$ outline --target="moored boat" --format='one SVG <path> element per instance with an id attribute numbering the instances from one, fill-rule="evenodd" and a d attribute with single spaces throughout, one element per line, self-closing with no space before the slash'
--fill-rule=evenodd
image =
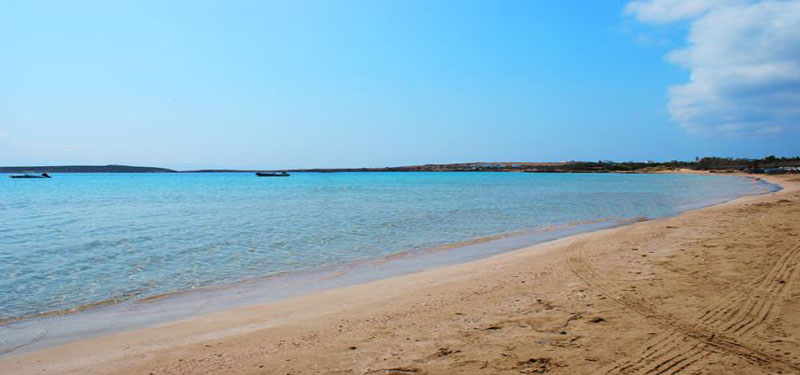
<path id="1" fill-rule="evenodd" d="M 260 177 L 288 177 L 291 175 L 287 172 L 285 171 L 282 171 L 278 172 L 256 172 L 256 175 Z"/>
<path id="2" fill-rule="evenodd" d="M 24 173 L 26 174 L 18 175 L 12 175 L 9 177 L 17 179 L 42 178 L 51 178 L 51 176 L 47 173 L 43 173 L 40 175 L 28 173 Z"/>

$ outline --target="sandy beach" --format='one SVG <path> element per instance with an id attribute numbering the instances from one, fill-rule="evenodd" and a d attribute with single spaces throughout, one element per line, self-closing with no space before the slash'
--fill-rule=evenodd
<path id="1" fill-rule="evenodd" d="M 480 260 L 373 282 L 314 293 L 267 304 L 233 309 L 143 329 L 93 338 L 13 356 L 0 357 L 0 374 L 471 374 L 782 374 L 800 373 L 800 286 L 797 273 L 800 260 L 800 177 L 787 175 L 767 178 L 785 188 L 777 193 L 747 197 L 673 217 L 581 234 Z"/>

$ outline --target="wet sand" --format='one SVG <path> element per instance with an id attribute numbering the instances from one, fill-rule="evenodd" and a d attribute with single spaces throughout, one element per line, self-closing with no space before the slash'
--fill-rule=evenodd
<path id="1" fill-rule="evenodd" d="M 363 284 L 314 293 L 280 301 L 195 317 L 150 328 L 94 338 L 13 356 L 0 357 L 0 374 L 346 374 L 518 374 L 523 373 L 597 374 L 751 374 L 800 373 L 800 234 L 800 176 L 769 177 L 784 187 L 779 193 L 745 198 L 673 217 L 577 235 L 480 260 Z"/>

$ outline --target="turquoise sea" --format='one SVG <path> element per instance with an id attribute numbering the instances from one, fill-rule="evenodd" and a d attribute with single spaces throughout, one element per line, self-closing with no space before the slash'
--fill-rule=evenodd
<path id="1" fill-rule="evenodd" d="M 557 174 L 512 173 L 297 173 L 288 178 L 261 178 L 249 173 L 109 174 L 57 174 L 51 179 L 18 180 L 0 176 L 0 320 L 77 308 L 227 284 L 265 276 L 332 267 L 403 253 L 412 254 L 434 248 L 494 236 L 522 236 L 594 223 L 617 223 L 625 219 L 661 217 L 745 195 L 764 192 L 770 186 L 749 178 L 719 175 Z M 458 247 L 446 251 L 457 255 Z"/>

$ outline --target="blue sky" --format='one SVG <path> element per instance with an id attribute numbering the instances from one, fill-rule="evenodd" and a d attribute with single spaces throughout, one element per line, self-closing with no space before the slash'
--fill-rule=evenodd
<path id="1" fill-rule="evenodd" d="M 719 118 L 754 118 L 753 112 L 730 95 L 712 112 L 686 111 L 699 101 L 673 86 L 689 85 L 702 69 L 701 63 L 676 61 L 675 51 L 697 43 L 689 37 L 717 10 L 663 19 L 624 1 L 391 1 L 269 2 L 265 1 L 75 2 L 15 2 L 5 3 L 0 22 L 0 165 L 83 164 L 127 164 L 190 168 L 210 167 L 269 168 L 376 166 L 473 161 L 638 160 L 690 159 L 705 155 L 758 157 L 797 154 L 800 136 L 792 113 L 775 119 L 773 106 L 763 122 L 781 122 L 780 126 L 719 124 Z"/>

